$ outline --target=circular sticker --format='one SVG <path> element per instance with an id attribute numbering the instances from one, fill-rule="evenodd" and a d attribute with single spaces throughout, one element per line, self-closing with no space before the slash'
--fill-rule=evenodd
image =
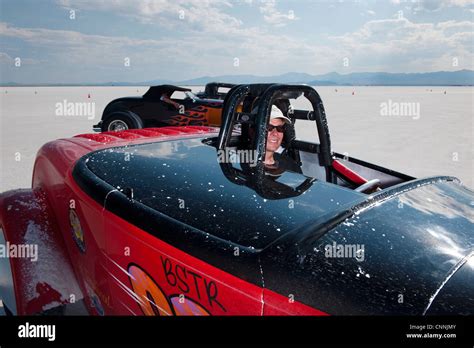
<path id="1" fill-rule="evenodd" d="M 71 228 L 72 235 L 80 251 L 83 253 L 86 251 L 84 237 L 84 233 L 81 226 L 79 218 L 75 210 L 70 208 L 69 212 L 69 216 Z"/>

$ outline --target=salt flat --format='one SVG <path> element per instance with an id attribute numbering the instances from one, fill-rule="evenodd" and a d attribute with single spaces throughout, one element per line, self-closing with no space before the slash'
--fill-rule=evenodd
<path id="1" fill-rule="evenodd" d="M 325 105 L 334 151 L 345 152 L 352 156 L 418 177 L 437 175 L 452 175 L 458 177 L 470 188 L 474 188 L 474 124 L 474 88 L 470 87 L 316 87 Z M 77 134 L 92 132 L 92 125 L 98 122 L 107 103 L 116 98 L 125 96 L 142 95 L 148 87 L 0 87 L 0 192 L 12 189 L 30 187 L 35 154 L 43 144 L 54 139 L 69 137 Z M 57 103 L 72 102 L 95 102 L 95 117 L 56 115 Z M 400 105 L 396 103 L 416 103 L 419 108 L 419 114 L 402 116 L 383 114 L 383 105 Z M 298 121 L 297 132 L 303 139 L 312 139 L 313 129 Z M 201 90 L 199 86 L 192 90 Z"/>

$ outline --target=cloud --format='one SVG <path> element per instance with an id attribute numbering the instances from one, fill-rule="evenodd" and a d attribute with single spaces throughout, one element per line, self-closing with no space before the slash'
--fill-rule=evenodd
<path id="1" fill-rule="evenodd" d="M 418 5 L 415 9 L 415 11 L 427 11 L 431 12 L 438 11 L 444 8 L 449 7 L 465 7 L 469 6 L 473 4 L 472 0 L 420 0 L 415 3 Z M 405 0 L 391 0 L 392 4 L 397 4 L 399 5 L 406 2 Z"/>
<path id="2" fill-rule="evenodd" d="M 159 0 L 138 1 L 132 0 L 58 0 L 61 6 L 80 11 L 102 11 L 115 17 L 110 20 L 125 18 L 124 25 L 131 25 L 156 32 L 154 39 L 144 39 L 135 37 L 88 34 L 79 31 L 24 27 L 0 22 L 0 38 L 8 38 L 10 47 L 22 47 L 22 50 L 2 48 L 4 53 L 13 57 L 20 53 L 27 59 L 36 59 L 40 64 L 27 75 L 48 82 L 148 81 L 158 79 L 183 80 L 206 75 L 211 76 L 233 74 L 271 75 L 294 71 L 313 73 L 367 71 L 384 71 L 401 72 L 472 69 L 473 51 L 473 22 L 452 20 L 439 23 L 415 23 L 405 19 L 370 20 L 355 30 L 342 35 L 325 37 L 322 41 L 318 35 L 277 34 L 273 27 L 285 25 L 289 19 L 277 10 L 275 1 L 257 3 L 268 25 L 263 25 L 261 21 L 252 26 L 248 22 L 244 26 L 238 15 L 237 2 L 194 0 L 178 0 L 174 2 Z M 7 56 L 0 56 L 2 73 L 10 71 L 11 75 L 1 79 L 15 80 Z M 161 34 L 161 29 L 175 28 L 172 36 Z M 457 57 L 460 63 L 459 67 L 452 67 L 452 57 Z M 344 67 L 343 60 L 347 56 L 350 60 L 349 68 Z M 124 58 L 130 58 L 131 67 L 124 66 Z M 252 5 L 250 1 L 240 0 L 241 6 Z M 235 66 L 236 57 L 240 65 Z"/>
<path id="3" fill-rule="evenodd" d="M 369 67 L 381 62 L 393 62 L 392 69 L 398 70 L 409 65 L 414 71 L 429 71 L 433 69 L 450 70 L 456 70 L 461 67 L 452 67 L 451 61 L 454 56 L 463 64 L 461 68 L 472 69 L 474 56 L 472 41 L 474 37 L 474 22 L 468 21 L 447 21 L 436 24 L 432 23 L 414 23 L 405 18 L 400 19 L 389 19 L 368 21 L 361 28 L 354 32 L 339 36 L 335 36 L 330 38 L 339 44 L 347 56 L 352 58 L 353 64 L 363 64 Z"/>
<path id="4" fill-rule="evenodd" d="M 164 64 L 174 62 L 178 63 L 185 52 L 175 45 L 175 41 L 170 39 L 148 40 L 133 39 L 127 37 L 92 35 L 74 31 L 45 29 L 41 28 L 19 28 L 0 22 L 0 37 L 15 39 L 26 43 L 28 48 L 24 54 L 30 55 L 34 52 L 39 52 L 42 58 L 34 57 L 40 64 L 37 74 L 41 75 L 46 71 L 50 72 L 51 77 L 56 76 L 60 79 L 54 82 L 94 82 L 98 75 L 100 79 L 114 78 L 113 76 L 127 76 L 127 72 L 135 72 L 140 71 L 144 75 L 148 67 L 157 62 Z M 125 66 L 125 58 L 131 59 L 131 69 Z M 22 62 L 28 63 L 30 62 L 22 57 Z M 3 70 L 9 66 L 2 65 Z M 159 53 L 160 58 L 156 59 Z"/>
<path id="5" fill-rule="evenodd" d="M 103 57 L 127 47 L 136 48 L 157 47 L 162 48 L 172 44 L 173 40 L 169 39 L 154 40 L 132 39 L 127 37 L 107 36 L 86 34 L 76 31 L 58 30 L 39 28 L 23 28 L 15 27 L 0 21 L 0 36 L 19 39 L 28 43 L 35 47 L 42 47 L 50 49 L 56 52 L 71 52 L 71 57 L 83 52 L 83 56 L 77 56 L 77 59 L 82 61 L 95 53 L 99 54 Z"/>
<path id="6" fill-rule="evenodd" d="M 164 26 L 178 28 L 186 24 L 192 26 L 197 31 L 226 33 L 241 27 L 242 22 L 224 11 L 233 7 L 231 2 L 223 0 L 123 0 L 56 0 L 61 6 L 70 9 L 76 9 L 90 11 L 99 11 L 113 13 L 125 17 L 131 18 L 140 22 L 149 24 L 154 23 L 159 23 Z"/>
<path id="7" fill-rule="evenodd" d="M 235 17 L 236 12 L 228 13 L 236 3 L 222 0 L 178 0 L 174 1 L 156 0 L 139 1 L 135 0 L 56 0 L 61 7 L 81 11 L 100 11 L 128 18 L 142 25 L 151 25 L 177 29 L 172 37 L 145 40 L 126 37 L 85 34 L 77 31 L 47 29 L 43 28 L 21 28 L 0 23 L 0 35 L 18 39 L 43 52 L 47 52 L 49 63 L 58 65 L 55 69 L 67 70 L 71 65 L 78 75 L 80 66 L 84 70 L 100 70 L 102 75 L 111 76 L 124 76 L 114 80 L 124 80 L 133 72 L 135 81 L 163 78 L 175 80 L 185 79 L 205 75 L 228 74 L 275 74 L 292 70 L 307 69 L 312 71 L 325 72 L 337 50 L 298 38 L 273 34 L 263 26 L 243 26 L 241 20 Z M 291 20 L 291 14 L 283 15 L 275 9 L 274 4 L 270 3 L 263 11 L 269 22 L 275 25 L 280 25 L 281 20 Z M 133 68 L 123 71 L 123 60 L 128 56 L 131 60 Z M 234 66 L 237 57 L 240 65 Z M 249 0 L 242 3 L 253 5 Z M 87 78 L 85 72 L 81 78 Z"/>
<path id="8" fill-rule="evenodd" d="M 276 0 L 262 0 L 262 6 L 260 6 L 260 12 L 263 14 L 264 20 L 267 23 L 279 27 L 285 26 L 288 22 L 294 20 L 300 19 L 296 17 L 293 10 L 291 10 L 286 14 L 281 12 L 276 9 Z"/>
<path id="9" fill-rule="evenodd" d="M 20 57 L 16 56 L 13 57 L 8 54 L 4 52 L 0 52 L 0 66 L 7 66 L 12 67 L 16 65 L 14 64 L 20 64 L 20 66 L 37 64 L 41 63 L 39 60 L 21 56 Z M 1 22 L 0 25 L 1 27 Z"/>
<path id="10" fill-rule="evenodd" d="M 77 31 L 59 30 L 40 28 L 20 28 L 0 22 L 0 36 L 23 41 L 29 45 L 29 51 L 41 50 L 47 56 L 43 58 L 42 70 L 52 70 L 57 79 L 63 79 L 55 82 L 102 82 L 110 80 L 121 81 L 145 81 L 159 78 L 176 80 L 177 81 L 205 75 L 232 74 L 251 74 L 266 75 L 301 69 L 324 72 L 334 61 L 335 53 L 333 49 L 282 35 L 264 33 L 258 28 L 243 28 L 222 37 L 215 36 L 207 42 L 203 50 L 202 35 L 187 33 L 180 38 L 138 39 L 120 36 L 109 36 L 85 34 Z M 124 67 L 124 58 L 130 58 L 131 64 L 130 68 Z M 240 65 L 233 66 L 237 57 Z"/>

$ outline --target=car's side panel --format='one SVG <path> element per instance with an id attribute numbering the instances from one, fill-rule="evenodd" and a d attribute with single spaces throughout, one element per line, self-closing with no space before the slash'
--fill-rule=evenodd
<path id="1" fill-rule="evenodd" d="M 262 295 L 263 289 L 233 276 L 198 259 L 164 242 L 121 219 L 106 210 L 104 214 L 107 241 L 108 265 L 113 314 L 179 315 L 263 315 Z"/>
<path id="2" fill-rule="evenodd" d="M 114 146 L 118 143 L 129 143 L 129 138 L 115 137 L 109 136 L 108 142 L 101 138 L 81 136 L 67 140 L 58 140 L 44 145 L 38 153 L 35 165 L 32 185 L 35 190 L 44 190 L 48 206 L 54 207 L 54 218 L 57 223 L 58 236 L 64 240 L 64 250 L 69 256 L 74 274 L 78 280 L 81 290 L 84 295 L 89 312 L 93 314 L 112 314 L 125 313 L 117 310 L 113 303 L 109 283 L 110 260 L 106 256 L 107 251 L 103 215 L 104 207 L 93 199 L 78 186 L 71 175 L 71 171 L 77 159 L 94 149 Z M 193 127 L 184 127 L 181 132 L 170 129 L 164 133 L 165 129 L 160 128 L 160 132 L 150 130 L 143 134 L 139 133 L 140 139 L 134 139 L 134 143 L 138 141 L 148 142 L 157 137 L 168 138 L 178 135 L 184 137 L 191 133 L 202 133 L 210 130 Z M 261 290 L 255 285 L 252 290 L 246 292 L 253 299 L 258 299 L 257 303 L 245 313 L 261 310 Z M 213 296 L 215 290 L 214 285 L 207 281 L 203 293 L 195 294 L 198 298 L 208 291 Z M 143 251 L 143 240 L 139 240 L 140 253 L 148 254 Z M 148 257 L 138 261 L 148 265 Z M 225 275 L 217 279 L 225 284 Z M 211 299 L 213 307 L 219 307 L 214 299 Z M 180 254 L 187 255 L 174 248 L 170 249 Z M 232 277 L 235 284 L 240 284 L 238 279 Z M 149 234 L 148 238 L 154 238 L 155 242 L 160 242 Z M 124 235 L 129 235 L 129 231 L 125 231 Z M 193 261 L 188 261 L 193 268 Z M 190 272 L 187 277 L 193 276 Z M 204 277 L 204 272 L 199 274 Z M 242 284 L 248 284 L 241 280 Z"/>
<path id="3" fill-rule="evenodd" d="M 206 117 L 208 121 L 209 126 L 220 126 L 222 122 L 221 116 L 222 114 L 222 108 L 220 107 L 208 107 L 208 110 L 206 114 Z"/>
<path id="4" fill-rule="evenodd" d="M 67 211 L 63 208 L 60 209 L 63 224 L 62 229 L 65 240 L 71 257 L 74 261 L 74 266 L 79 274 L 80 281 L 83 291 L 86 296 L 86 304 L 90 313 L 94 315 L 103 315 L 111 312 L 109 292 L 109 286 L 106 279 L 106 241 L 104 230 L 102 212 L 102 207 L 79 189 L 75 184 L 70 174 L 67 179 L 67 189 L 66 194 L 69 205 Z"/>
<path id="5" fill-rule="evenodd" d="M 154 121 L 156 125 L 163 125 L 163 120 L 168 119 L 171 114 L 174 113 L 173 107 L 163 102 L 158 99 L 143 99 L 142 103 L 135 105 L 131 107 L 131 111 L 138 115 L 143 121 L 144 125 L 149 127 L 154 125 Z"/>
<path id="6" fill-rule="evenodd" d="M 321 316 L 325 316 L 329 314 L 306 305 L 298 301 L 298 298 L 290 291 L 285 295 L 277 293 L 269 289 L 265 288 L 264 291 L 264 316 L 289 315 L 302 315 Z"/>
<path id="7" fill-rule="evenodd" d="M 103 234 L 102 219 L 102 208 L 76 185 L 70 173 L 72 165 L 76 159 L 84 153 L 88 153 L 86 149 L 72 144 L 66 141 L 56 141 L 45 145 L 39 152 L 36 160 L 33 181 L 33 188 L 40 188 L 44 190 L 50 206 L 54 207 L 54 213 L 57 224 L 73 266 L 75 274 L 85 298 L 85 303 L 91 314 L 104 314 L 107 301 L 105 295 L 108 291 L 104 275 L 104 264 L 105 238 Z M 105 296 L 102 301 L 104 309 L 92 304 L 94 299 L 101 295 Z"/>
<path id="8" fill-rule="evenodd" d="M 195 104 L 191 103 L 189 106 L 184 105 L 183 112 L 178 112 L 170 117 L 169 124 L 176 126 L 187 126 L 191 125 L 206 126 L 220 126 L 221 120 L 221 114 L 222 110 L 219 104 L 208 103 L 210 105 L 204 104 Z"/>

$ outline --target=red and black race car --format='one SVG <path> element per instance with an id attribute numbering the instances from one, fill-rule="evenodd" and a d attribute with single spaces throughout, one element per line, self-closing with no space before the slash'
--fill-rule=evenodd
<path id="1" fill-rule="evenodd" d="M 101 121 L 92 128 L 96 131 L 117 131 L 152 127 L 173 126 L 188 126 L 192 125 L 203 126 L 219 126 L 221 121 L 222 103 L 227 91 L 234 86 L 233 84 L 212 82 L 206 85 L 204 91 L 196 94 L 192 93 L 191 89 L 170 85 L 152 86 L 142 97 L 127 97 L 116 99 L 109 103 L 104 110 Z"/>
<path id="2" fill-rule="evenodd" d="M 318 93 L 310 86 L 267 84 L 235 86 L 226 96 L 221 129 L 202 126 L 165 127 L 79 135 L 45 144 L 37 154 L 31 190 L 4 192 L 0 197 L 0 237 L 9 247 L 39 245 L 37 260 L 13 257 L 2 259 L 0 296 L 8 313 L 22 315 L 38 313 L 75 313 L 79 302 L 93 315 L 393 315 L 474 314 L 474 194 L 454 177 L 439 176 L 419 179 L 332 151 L 324 107 Z M 269 176 L 262 161 L 266 150 L 267 128 L 273 104 L 279 104 L 291 120 L 316 124 L 318 142 L 298 141 L 291 123 L 287 126 L 282 154 L 299 163 L 302 172 L 287 171 Z M 291 101 L 300 97 L 308 99 L 313 110 L 291 109 Z M 235 161 L 239 150 L 255 153 L 255 162 Z"/>

